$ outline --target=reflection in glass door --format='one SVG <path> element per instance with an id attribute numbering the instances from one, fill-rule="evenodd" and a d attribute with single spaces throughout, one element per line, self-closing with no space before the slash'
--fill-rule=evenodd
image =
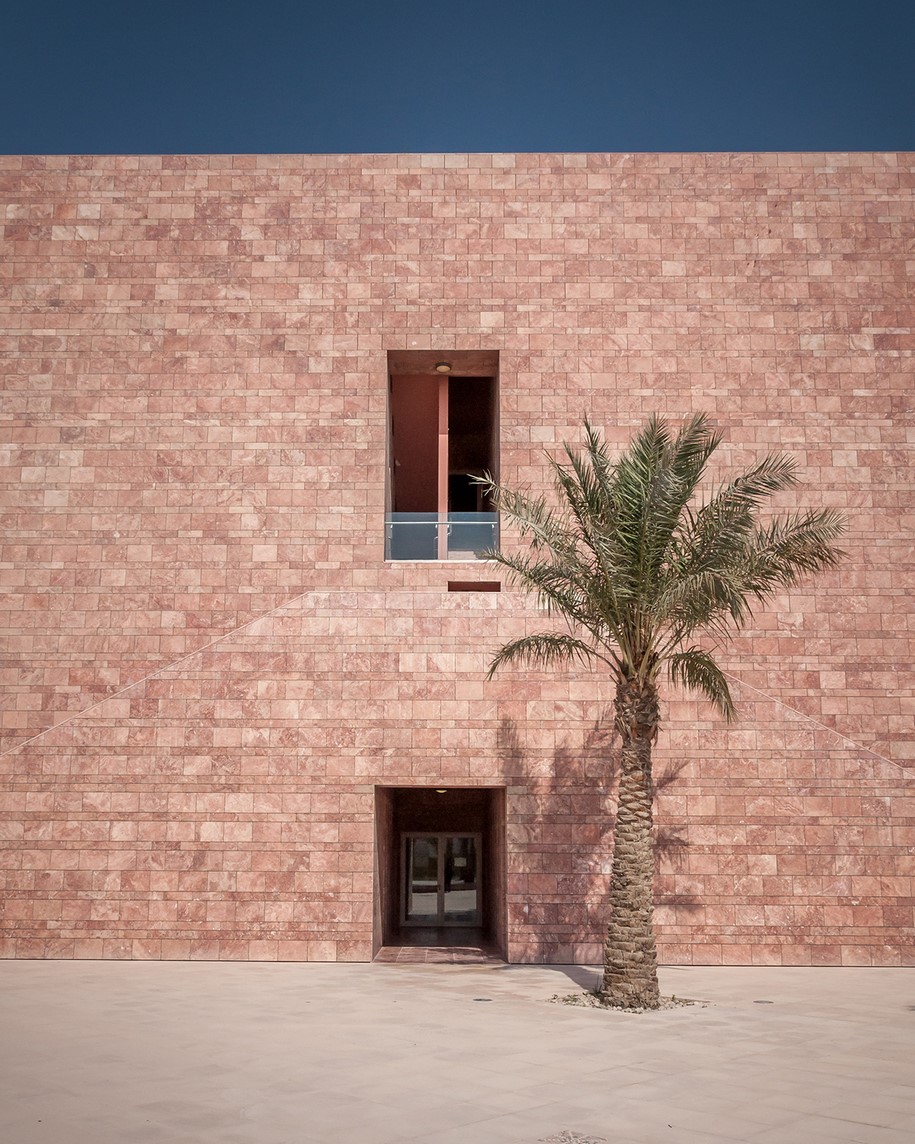
<path id="1" fill-rule="evenodd" d="M 436 924 L 439 910 L 438 895 L 439 884 L 438 867 L 438 839 L 434 836 L 407 837 L 406 843 L 407 897 L 405 921 L 415 923 Z"/>
<path id="2" fill-rule="evenodd" d="M 479 835 L 425 834 L 404 834 L 403 845 L 405 888 L 403 922 L 408 925 L 440 926 L 445 925 L 477 926 L 481 924 L 480 863 L 481 840 Z"/>

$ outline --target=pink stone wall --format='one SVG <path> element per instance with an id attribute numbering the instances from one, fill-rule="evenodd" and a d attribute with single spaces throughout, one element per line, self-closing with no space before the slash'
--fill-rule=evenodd
<path id="1" fill-rule="evenodd" d="M 692 701 L 671 695 L 659 748 L 661 856 L 658 919 L 662 958 L 670 963 L 911 964 L 915 822 L 912 674 L 912 285 L 912 155 L 563 155 L 0 157 L 3 585 L 2 952 L 5 956 L 361 960 L 372 956 L 375 786 L 506 786 L 508 954 L 512 960 L 597 960 L 604 920 L 614 797 L 601 721 L 611 696 L 605 681 L 580 674 L 509 673 L 484 681 L 492 650 L 542 618 L 515 592 L 448 594 L 447 579 L 493 576 L 471 565 L 383 563 L 387 350 L 499 351 L 502 476 L 510 482 L 543 482 L 543 452 L 576 435 L 585 412 L 621 445 L 646 415 L 711 410 L 727 434 L 721 460 L 740 465 L 773 448 L 789 448 L 803 467 L 803 503 L 842 506 L 851 519 L 845 565 L 777 601 L 726 654 L 743 718 L 729 729 Z"/>

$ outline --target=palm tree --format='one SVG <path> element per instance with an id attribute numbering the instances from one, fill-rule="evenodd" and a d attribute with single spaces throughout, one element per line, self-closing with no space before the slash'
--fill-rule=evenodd
<path id="1" fill-rule="evenodd" d="M 576 661 L 606 671 L 614 686 L 614 725 L 620 741 L 618 801 L 602 991 L 604 1003 L 626 1008 L 657 1008 L 660 1003 L 653 927 L 652 750 L 660 728 L 659 685 L 662 678 L 703 695 L 728 721 L 736 713 L 727 680 L 712 653 L 750 619 L 752 607 L 802 576 L 834 565 L 843 554 L 833 543 L 845 529 L 843 516 L 832 510 L 808 511 L 760 522 L 760 509 L 771 496 L 798 483 L 795 462 L 785 455 L 769 455 L 737 477 L 709 491 L 702 504 L 693 503 L 708 462 L 722 440 L 706 415 L 699 413 L 674 432 L 664 420 L 652 417 L 623 454 L 613 460 L 601 433 L 585 422 L 585 445 L 581 453 L 566 444 L 562 463 L 549 456 L 557 503 L 487 481 L 489 492 L 504 518 L 516 525 L 528 546 L 522 551 L 486 554 L 506 569 L 509 582 L 535 594 L 546 609 L 562 618 L 566 630 L 524 636 L 501 647 L 490 664 L 489 676 L 504 665 L 553 665 Z"/>

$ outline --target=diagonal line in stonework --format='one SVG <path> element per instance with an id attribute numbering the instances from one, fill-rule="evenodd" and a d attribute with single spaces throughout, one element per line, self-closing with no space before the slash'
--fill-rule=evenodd
<path id="1" fill-rule="evenodd" d="M 794 707 L 775 696 L 747 683 L 732 673 L 726 671 L 722 673 L 730 680 L 771 702 L 796 715 L 800 718 L 827 732 L 853 747 L 857 751 L 863 752 L 904 771 L 909 772 L 911 768 L 876 751 L 857 742 L 843 733 L 808 714 Z"/>
<path id="2" fill-rule="evenodd" d="M 161 666 L 99 700 L 80 710 L 70 714 L 59 722 L 0 752 L 0 759 L 9 756 L 51 733 L 61 729 L 112 701 L 180 666 L 190 660 L 205 653 L 212 648 L 253 626 L 272 617 L 314 593 L 313 588 L 292 598 L 230 630 L 221 634 L 202 646 L 184 654 L 175 660 Z"/>
<path id="3" fill-rule="evenodd" d="M 84 708 L 70 714 L 59 722 L 0 752 L 0 758 L 4 758 L 41 739 L 52 732 L 59 730 L 87 715 L 111 701 L 176 668 L 263 621 L 272 617 L 316 592 L 313 588 L 292 598 L 228 631 L 222 633 L 207 643 L 149 672 L 143 676 Z M 724 672 L 725 676 L 732 681 L 848 744 L 854 749 L 909 773 L 910 768 L 862 744 L 775 696 L 747 683 L 731 672 Z"/>

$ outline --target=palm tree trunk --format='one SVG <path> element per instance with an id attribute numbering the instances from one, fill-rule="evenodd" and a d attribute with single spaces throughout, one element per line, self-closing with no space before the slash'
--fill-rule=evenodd
<path id="1" fill-rule="evenodd" d="M 615 699 L 616 726 L 622 737 L 621 764 L 610 899 L 611 917 L 606 938 L 602 992 L 605 1003 L 624 1008 L 657 1008 L 660 1002 L 657 974 L 657 958 L 653 924 L 653 897 L 654 865 L 652 847 L 652 810 L 653 792 L 651 768 L 652 747 L 660 722 L 657 691 L 653 684 L 620 678 Z"/>

